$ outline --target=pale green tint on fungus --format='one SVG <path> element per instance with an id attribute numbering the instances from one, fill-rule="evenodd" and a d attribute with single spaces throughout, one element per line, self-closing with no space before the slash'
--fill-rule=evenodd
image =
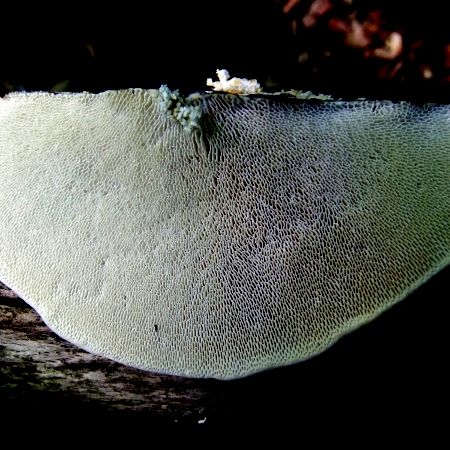
<path id="1" fill-rule="evenodd" d="M 196 97 L 194 126 L 184 126 L 161 106 L 166 100 L 159 91 L 129 90 L 97 94 L 13 94 L 0 101 L 0 278 L 34 307 L 54 331 L 84 349 L 144 370 L 195 377 L 234 378 L 309 358 L 330 346 L 339 337 L 380 314 L 450 262 L 450 107 L 363 101 L 351 102 L 289 99 L 275 96 L 245 97 L 216 94 Z"/>

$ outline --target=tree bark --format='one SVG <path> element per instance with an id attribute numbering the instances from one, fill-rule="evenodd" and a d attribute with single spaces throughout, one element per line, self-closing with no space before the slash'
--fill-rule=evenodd
<path id="1" fill-rule="evenodd" d="M 448 294 L 449 266 L 402 302 L 375 320 L 342 339 L 323 354 L 304 362 L 233 381 L 201 380 L 159 375 L 137 370 L 88 353 L 63 340 L 49 330 L 35 311 L 0 284 L 0 426 L 6 426 L 2 414 L 6 412 L 13 422 L 27 414 L 32 418 L 26 424 L 51 413 L 53 418 L 44 422 L 54 424 L 55 417 L 92 417 L 95 424 L 99 416 L 131 423 L 189 425 L 203 430 L 214 424 L 230 424 L 231 429 L 240 424 L 258 423 L 258 434 L 267 431 L 260 425 L 267 422 L 272 426 L 294 421 L 294 430 L 304 432 L 321 424 L 368 428 L 367 433 L 403 418 L 409 429 L 422 429 L 425 419 L 433 423 L 433 433 L 438 432 L 445 417 L 441 412 L 449 400 L 448 379 Z"/>
<path id="2" fill-rule="evenodd" d="M 138 412 L 171 420 L 175 423 L 180 421 L 203 424 L 210 411 L 210 388 L 221 384 L 214 380 L 199 380 L 154 374 L 131 368 L 101 357 L 86 352 L 61 339 L 48 328 L 34 310 L 4 286 L 0 286 L 0 403 L 9 402 L 16 405 L 34 406 L 54 404 L 69 406 L 78 409 L 94 408 L 97 412 Z"/>

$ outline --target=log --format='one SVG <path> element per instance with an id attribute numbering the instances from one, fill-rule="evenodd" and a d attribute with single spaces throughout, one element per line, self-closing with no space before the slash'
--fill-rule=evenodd
<path id="1" fill-rule="evenodd" d="M 444 419 L 438 406 L 448 403 L 448 385 L 449 371 L 445 357 L 447 353 L 448 282 L 450 271 L 448 267 L 402 302 L 371 323 L 350 334 L 318 357 L 292 366 L 271 370 L 239 380 L 225 382 L 205 379 L 192 379 L 154 374 L 140 371 L 88 353 L 68 343 L 49 330 L 35 311 L 4 287 L 0 286 L 0 359 L 0 404 L 13 418 L 15 413 L 52 411 L 54 416 L 77 412 L 78 416 L 127 418 L 134 423 L 137 418 L 153 423 L 185 424 L 203 428 L 215 424 L 283 423 L 291 421 L 315 428 L 321 419 L 330 424 L 350 423 L 354 426 L 371 427 L 397 421 L 399 416 L 409 421 L 410 428 L 426 419 L 434 422 L 435 430 Z"/>
<path id="2" fill-rule="evenodd" d="M 132 411 L 162 416 L 175 422 L 184 421 L 202 423 L 208 412 L 208 388 L 214 380 L 199 380 L 153 374 L 134 369 L 84 351 L 63 340 L 49 329 L 34 310 L 4 287 L 0 287 L 0 364 L 0 398 L 4 401 L 12 400 L 36 406 L 43 401 L 60 404 L 69 402 L 78 409 L 87 401 L 99 411 Z"/>

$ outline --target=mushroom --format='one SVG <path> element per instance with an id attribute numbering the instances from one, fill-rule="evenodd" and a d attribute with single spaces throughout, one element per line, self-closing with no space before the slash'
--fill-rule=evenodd
<path id="1" fill-rule="evenodd" d="M 308 100 L 279 95 L 244 96 L 212 93 L 184 99 L 166 90 L 139 89 L 77 94 L 19 93 L 0 99 L 0 280 L 24 298 L 57 334 L 86 350 L 144 370 L 186 376 L 231 379 L 310 358 L 328 348 L 339 338 L 398 302 L 450 262 L 450 106 L 416 106 L 402 102 Z"/>

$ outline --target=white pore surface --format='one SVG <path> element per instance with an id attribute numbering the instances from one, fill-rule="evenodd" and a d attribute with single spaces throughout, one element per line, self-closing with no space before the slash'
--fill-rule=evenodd
<path id="1" fill-rule="evenodd" d="M 54 331 L 82 348 L 126 364 L 151 371 L 197 377 L 236 378 L 268 368 L 303 360 L 324 350 L 339 337 L 372 318 L 405 296 L 450 261 L 450 107 L 417 107 L 406 104 L 285 101 L 279 99 L 213 95 L 202 100 L 201 134 L 188 132 L 160 107 L 159 91 L 128 90 L 98 94 L 13 94 L 0 102 L 0 278 L 34 306 Z"/>

